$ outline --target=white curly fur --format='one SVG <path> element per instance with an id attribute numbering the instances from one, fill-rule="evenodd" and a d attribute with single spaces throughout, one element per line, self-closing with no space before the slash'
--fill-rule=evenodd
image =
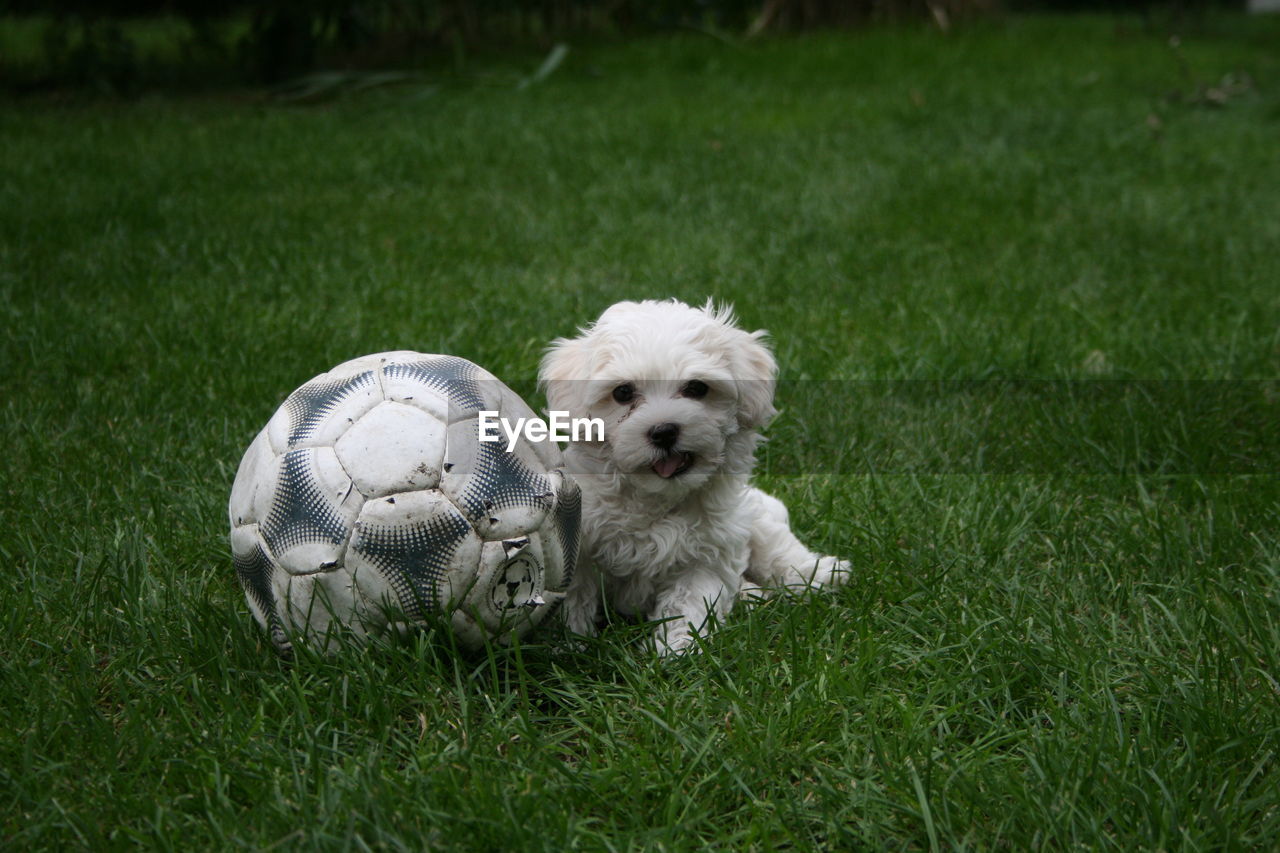
<path id="1" fill-rule="evenodd" d="M 781 586 L 810 587 L 840 582 L 849 564 L 810 552 L 792 533 L 783 503 L 749 485 L 760 430 L 772 417 L 776 365 L 762 330 L 750 334 L 736 327 L 731 307 L 708 304 L 700 309 L 672 300 L 617 303 L 575 338 L 554 340 L 542 362 L 540 374 L 550 409 L 605 421 L 604 441 L 571 443 L 566 451 L 567 464 L 583 490 L 583 540 L 578 569 L 564 604 L 564 616 L 572 632 L 594 635 L 605 598 L 619 612 L 661 621 L 654 638 L 659 652 L 666 654 L 688 649 L 713 617 L 724 618 L 740 595 L 763 595 Z M 676 440 L 667 450 L 655 444 L 655 428 L 677 428 Z M 634 394 L 623 403 L 613 397 L 619 386 L 629 386 Z"/>

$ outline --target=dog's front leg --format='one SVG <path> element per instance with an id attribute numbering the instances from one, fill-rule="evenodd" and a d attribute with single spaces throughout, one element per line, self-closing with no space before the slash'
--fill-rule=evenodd
<path id="1" fill-rule="evenodd" d="M 712 615 L 718 619 L 728 615 L 737 594 L 738 582 L 709 569 L 694 569 L 685 571 L 658 592 L 650 618 L 663 621 L 656 629 L 654 639 L 656 650 L 662 656 L 680 653 L 692 647 L 696 636 L 704 632 Z"/>
<path id="2" fill-rule="evenodd" d="M 568 588 L 562 607 L 562 616 L 570 632 L 585 636 L 596 636 L 598 632 L 598 621 L 602 613 L 602 592 L 600 586 L 601 579 L 591 562 L 585 555 L 580 555 L 577 570 Z"/>

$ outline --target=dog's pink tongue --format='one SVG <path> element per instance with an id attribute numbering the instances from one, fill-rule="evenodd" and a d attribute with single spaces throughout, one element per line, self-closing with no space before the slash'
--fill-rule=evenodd
<path id="1" fill-rule="evenodd" d="M 681 453 L 673 453 L 664 457 L 653 464 L 653 469 L 661 478 L 670 478 L 680 470 L 686 463 L 688 459 L 687 454 Z"/>

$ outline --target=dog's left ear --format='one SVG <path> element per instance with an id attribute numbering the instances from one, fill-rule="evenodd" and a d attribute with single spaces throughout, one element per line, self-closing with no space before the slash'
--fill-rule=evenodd
<path id="1" fill-rule="evenodd" d="M 546 395 L 549 410 L 578 412 L 583 406 L 578 387 L 590 374 L 590 366 L 587 356 L 587 346 L 584 338 L 558 338 L 552 342 L 542 359 L 539 372 L 539 384 Z"/>
<path id="2" fill-rule="evenodd" d="M 773 404 L 777 367 L 776 362 L 767 344 L 767 332 L 761 330 L 751 333 L 739 332 L 740 337 L 733 348 L 732 371 L 738 391 L 738 422 L 743 429 L 757 429 L 767 424 L 776 414 Z"/>

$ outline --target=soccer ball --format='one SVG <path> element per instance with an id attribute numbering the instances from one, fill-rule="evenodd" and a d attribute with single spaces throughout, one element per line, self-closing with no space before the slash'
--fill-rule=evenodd
<path id="1" fill-rule="evenodd" d="M 408 630 L 437 614 L 448 621 L 462 646 L 478 647 L 489 641 L 506 643 L 538 624 L 562 597 L 575 568 L 581 499 L 577 485 L 563 473 L 560 450 L 553 442 L 480 442 L 478 414 L 495 411 L 508 420 L 534 415 L 522 399 L 487 371 L 462 358 L 402 351 L 358 357 L 312 379 L 291 393 L 250 445 L 239 466 L 229 501 L 231 548 L 236 571 L 252 614 L 286 655 L 295 639 L 326 649 L 346 629 L 359 635 Z"/>

